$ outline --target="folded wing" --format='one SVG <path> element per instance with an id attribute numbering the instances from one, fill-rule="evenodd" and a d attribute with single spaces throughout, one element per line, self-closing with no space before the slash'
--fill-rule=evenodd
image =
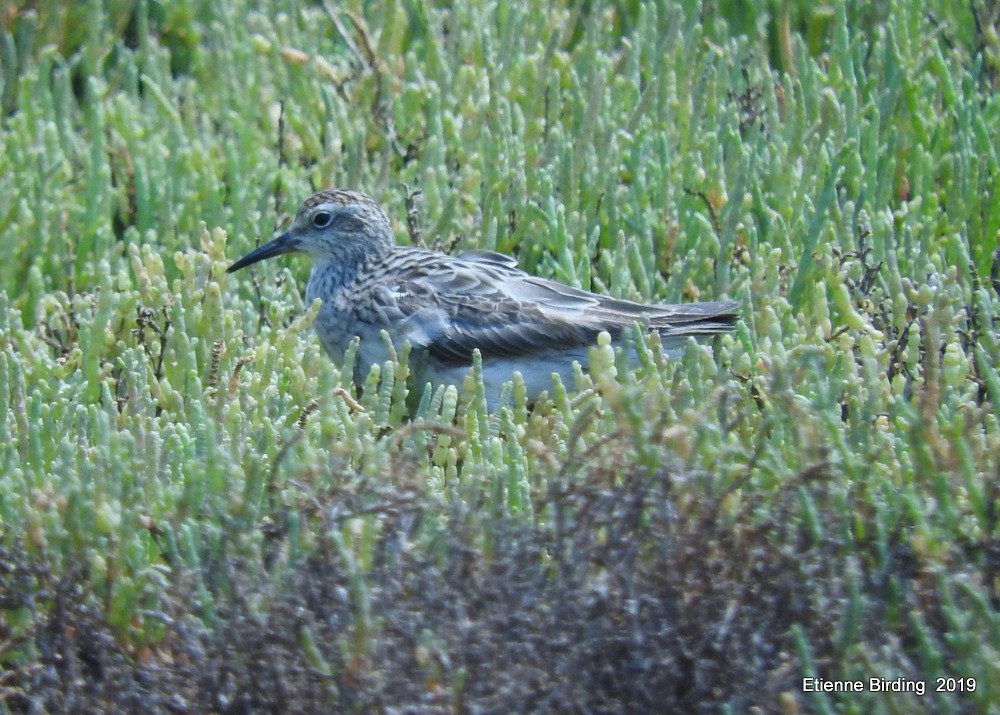
<path id="1" fill-rule="evenodd" d="M 427 350 L 432 357 L 444 365 L 469 364 L 474 349 L 478 348 L 485 359 L 540 356 L 591 345 L 602 330 L 615 336 L 635 322 L 660 330 L 665 336 L 707 335 L 730 330 L 735 322 L 738 304 L 731 302 L 711 302 L 670 305 L 645 305 L 590 293 L 523 273 L 512 258 L 487 251 L 467 252 L 456 257 L 422 251 L 396 266 L 392 281 L 395 306 L 405 319 L 409 339 L 414 346 Z"/>

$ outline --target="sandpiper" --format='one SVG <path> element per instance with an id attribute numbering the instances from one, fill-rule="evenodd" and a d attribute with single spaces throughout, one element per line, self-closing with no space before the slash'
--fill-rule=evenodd
<path id="1" fill-rule="evenodd" d="M 519 269 L 514 258 L 491 251 L 475 250 L 452 255 L 416 247 L 395 245 L 390 221 L 372 197 L 355 190 L 333 189 L 316 192 L 302 204 L 289 230 L 235 262 L 226 271 L 230 273 L 267 258 L 291 252 L 304 252 L 314 260 L 304 296 L 308 304 L 318 297 L 323 301 L 314 325 L 323 347 L 339 363 L 353 337 L 361 339 L 353 368 L 356 382 L 360 385 L 371 366 L 389 358 L 380 332 L 385 329 L 397 350 L 408 340 L 416 378 L 438 384 L 462 384 L 476 348 L 481 352 L 484 382 L 491 410 L 495 405 L 501 386 L 519 370 L 531 400 L 552 386 L 552 373 L 571 383 L 574 360 L 586 367 L 589 350 L 602 330 L 617 339 L 622 331 L 637 322 L 660 332 L 666 346 L 678 345 L 691 336 L 711 335 L 731 330 L 736 320 L 738 304 L 730 301 L 680 304 L 642 304 L 600 295 L 530 275 Z"/>

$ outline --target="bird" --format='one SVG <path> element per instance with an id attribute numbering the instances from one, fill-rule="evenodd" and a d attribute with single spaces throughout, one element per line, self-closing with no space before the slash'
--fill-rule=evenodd
<path id="1" fill-rule="evenodd" d="M 677 348 L 691 336 L 709 336 L 733 330 L 740 304 L 728 300 L 675 304 L 644 304 L 597 294 L 530 274 L 520 269 L 514 257 L 488 250 L 467 250 L 456 255 L 414 246 L 397 246 L 388 216 L 371 196 L 353 189 L 327 189 L 316 192 L 303 202 L 288 230 L 229 265 L 228 274 L 269 258 L 297 251 L 311 257 L 313 266 L 305 290 L 306 303 L 322 300 L 313 326 L 324 349 L 340 365 L 353 338 L 359 338 L 353 369 L 355 382 L 360 387 L 373 364 L 382 364 L 392 356 L 381 334 L 387 333 L 396 352 L 409 340 L 412 372 L 422 383 L 462 385 L 478 348 L 489 409 L 495 409 L 502 386 L 520 372 L 529 401 L 551 388 L 553 372 L 565 382 L 572 381 L 574 361 L 586 367 L 590 349 L 604 330 L 617 342 L 622 332 L 636 323 L 661 333 L 666 349 Z"/>

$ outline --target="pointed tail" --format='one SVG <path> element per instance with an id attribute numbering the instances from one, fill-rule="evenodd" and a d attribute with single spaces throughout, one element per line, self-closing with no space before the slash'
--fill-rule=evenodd
<path id="1" fill-rule="evenodd" d="M 650 326 L 659 330 L 666 336 L 684 336 L 711 335 L 733 331 L 738 318 L 739 303 L 732 301 L 707 301 L 665 306 L 663 311 L 652 316 Z"/>

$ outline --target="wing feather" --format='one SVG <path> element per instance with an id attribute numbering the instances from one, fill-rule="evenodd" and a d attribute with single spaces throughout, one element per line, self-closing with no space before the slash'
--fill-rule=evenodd
<path id="1" fill-rule="evenodd" d="M 711 302 L 674 305 L 646 305 L 598 295 L 523 273 L 512 258 L 488 251 L 468 252 L 455 256 L 414 249 L 396 255 L 400 257 L 381 277 L 382 284 L 391 286 L 387 293 L 394 298 L 391 312 L 404 319 L 411 342 L 444 365 L 469 364 L 474 349 L 479 349 L 484 358 L 519 358 L 544 355 L 589 346 L 603 329 L 615 336 L 635 321 L 674 336 L 709 334 L 729 330 L 735 321 L 736 302 Z"/>

